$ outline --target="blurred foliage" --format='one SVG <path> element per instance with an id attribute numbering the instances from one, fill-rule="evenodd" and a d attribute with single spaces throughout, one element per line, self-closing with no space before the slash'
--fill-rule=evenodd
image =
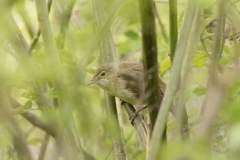
<path id="1" fill-rule="evenodd" d="M 26 47 L 24 52 L 24 43 L 28 48 L 38 29 L 38 19 L 36 13 L 35 2 L 30 0 L 0 0 L 0 82 L 6 93 L 21 103 L 20 107 L 11 109 L 20 127 L 32 156 L 37 159 L 42 144 L 48 143 L 45 159 L 51 159 L 53 150 L 56 146 L 54 138 L 50 138 L 49 142 L 44 141 L 44 131 L 32 125 L 21 116 L 22 113 L 30 112 L 37 116 L 45 122 L 48 116 L 42 112 L 42 94 L 53 102 L 57 116 L 59 111 L 58 105 L 61 101 L 51 81 L 52 77 L 52 68 L 40 36 L 29 57 L 26 56 Z M 60 24 L 63 12 L 70 0 L 53 1 L 49 17 L 61 63 L 59 70 L 63 73 L 71 100 L 68 107 L 73 113 L 80 139 L 84 149 L 98 159 L 105 159 L 110 152 L 108 159 L 113 159 L 112 144 L 109 132 L 109 127 L 103 100 L 103 91 L 97 86 L 86 87 L 85 83 L 90 80 L 99 64 L 98 38 L 102 38 L 96 35 L 95 19 L 91 1 L 83 0 L 76 1 L 72 12 L 68 29 L 65 35 L 60 34 Z M 201 143 L 178 141 L 171 139 L 174 134 L 174 118 L 170 116 L 167 125 L 170 142 L 159 153 L 162 159 L 171 160 L 178 159 L 201 160 L 213 159 L 226 160 L 230 157 L 234 159 L 239 159 L 240 129 L 240 81 L 236 81 L 228 89 L 224 98 L 224 102 L 213 129 L 212 145 L 210 151 Z M 214 33 L 205 30 L 215 18 L 217 1 L 213 0 L 201 1 L 201 8 L 213 10 L 207 18 L 202 17 L 201 28 L 202 36 L 198 43 L 191 66 L 191 71 L 184 101 L 187 105 L 191 136 L 193 140 L 197 130 L 196 124 L 200 121 L 202 105 L 207 91 L 208 68 L 211 60 Z M 113 36 L 118 52 L 119 60 L 141 61 L 141 55 L 142 47 L 140 18 L 137 0 L 122 0 L 112 16 L 107 14 L 112 9 L 107 0 L 105 4 L 107 17 L 111 20 L 111 27 Z M 138 160 L 145 159 L 146 153 L 140 144 L 138 136 L 131 125 L 123 108 L 119 107 L 120 112 L 119 119 L 123 131 L 126 153 L 129 158 Z M 171 63 L 168 55 L 169 45 L 164 41 L 159 24 L 157 24 L 157 29 L 159 73 L 167 82 Z M 239 52 L 235 50 L 237 44 L 232 40 L 235 36 L 228 38 L 233 32 L 229 32 L 226 38 L 220 64 L 225 72 L 230 72 L 235 67 Z M 1 119 L 0 132 L 0 160 L 17 159 L 17 155 L 5 125 L 9 123 Z M 168 34 L 168 3 L 156 1 L 156 6 Z M 180 28 L 186 6 L 186 3 L 178 3 L 178 24 Z M 231 31 L 237 25 L 230 16 L 228 21 Z M 231 1 L 239 11 L 239 1 Z M 212 152 L 212 158 L 208 155 Z M 236 29 L 238 34 L 240 29 Z M 40 89 L 44 91 L 40 94 Z"/>

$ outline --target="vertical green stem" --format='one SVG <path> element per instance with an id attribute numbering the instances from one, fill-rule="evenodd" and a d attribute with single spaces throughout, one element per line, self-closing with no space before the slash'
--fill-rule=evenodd
<path id="1" fill-rule="evenodd" d="M 58 100 L 60 107 L 61 114 L 65 116 L 61 116 L 62 124 L 62 128 L 60 128 L 60 131 L 58 139 L 63 150 L 62 150 L 65 155 L 65 158 L 71 159 L 75 159 L 79 154 L 83 160 L 84 158 L 84 154 L 79 140 L 77 136 L 79 135 L 76 132 L 75 124 L 70 108 L 71 106 L 70 101 L 70 97 L 68 94 L 68 89 L 67 89 L 63 74 L 61 71 L 61 67 L 60 60 L 54 39 L 53 33 L 50 24 L 48 14 L 48 10 L 47 5 L 45 0 L 36 0 L 36 5 L 39 23 L 40 29 L 41 29 L 44 46 L 45 46 L 46 54 L 48 56 L 49 64 L 49 68 L 52 76 L 51 77 L 55 87 L 56 87 L 58 94 Z M 61 129 L 63 129 L 65 133 L 69 143 L 67 145 L 63 143 L 64 138 L 64 134 L 62 133 Z M 80 151 L 80 154 L 76 152 Z"/>
<path id="2" fill-rule="evenodd" d="M 177 0 L 169 0 L 169 27 L 170 27 L 169 29 L 170 33 L 169 31 L 170 39 L 170 57 L 172 63 L 173 61 L 174 55 L 177 43 L 178 35 L 178 31 L 177 16 L 178 18 L 177 11 Z"/>
<path id="3" fill-rule="evenodd" d="M 195 1 L 191 0 L 192 1 L 188 1 L 188 3 L 181 29 L 182 32 L 180 34 L 174 59 L 171 69 L 171 73 L 163 101 L 161 105 L 161 108 L 159 112 L 155 126 L 153 131 L 152 138 L 149 150 L 147 157 L 148 160 L 154 160 L 158 159 L 158 153 L 160 149 L 163 139 L 162 140 L 163 133 L 164 135 L 166 120 L 167 122 L 168 113 L 173 102 L 174 97 L 176 92 L 178 88 L 178 84 L 180 79 L 180 73 L 182 68 L 184 55 L 186 50 L 187 45 L 191 27 L 196 8 Z"/>
<path id="4" fill-rule="evenodd" d="M 105 14 L 104 10 L 103 1 L 101 0 L 92 0 L 92 3 L 95 15 L 96 22 L 97 26 L 98 34 L 102 36 L 99 40 L 99 42 L 101 58 L 103 64 L 109 62 L 117 62 L 117 53 L 116 48 L 108 25 L 106 27 L 105 22 L 106 16 L 103 14 Z M 121 160 L 126 159 L 126 156 L 124 152 L 122 138 L 121 131 L 117 115 L 115 97 L 111 96 L 105 91 L 105 103 L 109 120 L 111 135 L 113 144 L 114 152 L 114 156 L 116 160 Z M 100 33 L 101 30 L 104 33 Z"/>
<path id="5" fill-rule="evenodd" d="M 163 95 L 160 92 L 160 90 L 158 82 L 158 76 L 157 47 L 156 33 L 155 24 L 155 18 L 153 1 L 151 0 L 139 0 L 141 18 L 142 32 L 143 55 L 144 71 L 145 89 L 145 93 L 147 96 L 147 103 L 150 120 L 151 126 L 151 128 L 154 128 L 155 123 L 160 105 L 162 100 Z"/>
<path id="6" fill-rule="evenodd" d="M 172 63 L 173 63 L 174 55 L 175 51 L 176 53 L 176 48 L 178 36 L 178 28 L 177 19 L 178 15 L 177 14 L 177 0 L 169 0 L 169 21 L 170 25 L 169 26 L 170 44 L 170 58 Z M 183 107 L 185 108 L 180 109 L 184 120 L 183 123 L 185 124 L 181 127 L 182 129 L 182 137 L 185 138 L 189 138 L 188 129 L 188 119 L 187 112 L 185 106 Z M 178 83 L 182 85 L 183 85 L 183 82 Z M 176 100 L 179 101 L 179 100 L 180 99 Z M 185 127 L 187 129 L 184 129 Z M 177 108 L 179 107 L 178 105 Z M 183 27 L 182 29 L 184 29 Z M 184 128 L 182 128 L 183 126 Z"/>

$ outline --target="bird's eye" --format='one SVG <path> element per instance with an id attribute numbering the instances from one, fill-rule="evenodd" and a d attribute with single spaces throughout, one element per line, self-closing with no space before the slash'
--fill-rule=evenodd
<path id="1" fill-rule="evenodd" d="M 104 70 L 101 74 L 102 78 L 103 77 L 107 74 L 106 73 Z"/>

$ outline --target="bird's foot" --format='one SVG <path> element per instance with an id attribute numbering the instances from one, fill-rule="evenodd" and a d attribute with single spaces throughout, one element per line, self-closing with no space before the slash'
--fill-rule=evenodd
<path id="1" fill-rule="evenodd" d="M 132 125 L 134 125 L 134 121 L 138 115 L 139 116 L 143 119 L 144 119 L 144 116 L 141 114 L 139 114 L 141 111 L 147 108 L 147 106 L 146 106 L 142 108 L 137 111 L 132 115 L 129 117 L 129 121 L 130 120 Z"/>
<path id="2" fill-rule="evenodd" d="M 143 120 L 144 118 L 144 116 L 143 115 L 136 112 L 131 116 L 129 117 L 129 121 L 130 120 L 132 125 L 134 125 L 134 121 L 139 115 Z"/>

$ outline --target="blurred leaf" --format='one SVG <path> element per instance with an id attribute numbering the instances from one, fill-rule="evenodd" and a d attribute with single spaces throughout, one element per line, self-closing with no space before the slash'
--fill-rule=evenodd
<path id="1" fill-rule="evenodd" d="M 124 34 L 126 34 L 124 35 L 131 39 L 135 40 L 139 38 L 139 35 L 135 32 L 131 30 L 126 31 Z"/>
<path id="2" fill-rule="evenodd" d="M 50 88 L 48 92 L 48 97 L 53 98 L 53 99 L 59 97 L 57 96 L 57 92 L 54 88 Z"/>
<path id="3" fill-rule="evenodd" d="M 184 101 L 184 105 L 186 103 L 189 98 L 193 93 L 198 86 L 199 85 L 196 85 L 192 86 L 185 90 Z M 179 92 L 180 94 L 179 90 L 176 94 L 176 97 L 179 97 Z"/>
<path id="4" fill-rule="evenodd" d="M 64 35 L 58 34 L 55 38 L 56 45 L 58 49 L 63 49 L 64 48 L 64 44 L 65 40 L 63 36 Z"/>
<path id="5" fill-rule="evenodd" d="M 167 133 L 172 130 L 174 122 L 174 120 L 169 120 L 167 123 Z"/>
<path id="6" fill-rule="evenodd" d="M 46 60 L 46 56 L 44 47 L 42 45 L 39 49 L 32 53 L 34 53 L 33 56 L 34 54 L 34 58 L 36 62 L 41 64 L 42 63 Z"/>
<path id="7" fill-rule="evenodd" d="M 198 54 L 194 54 L 194 58 L 193 63 L 195 66 L 200 67 L 204 65 L 206 60 L 208 59 L 208 55 L 206 54 L 202 54 L 196 53 Z"/>
<path id="8" fill-rule="evenodd" d="M 92 6 L 91 3 L 87 3 L 84 5 L 82 5 L 83 9 L 82 8 L 80 14 L 81 18 L 85 18 L 83 19 L 89 21 L 94 21 L 94 14 L 92 10 Z"/>
<path id="9" fill-rule="evenodd" d="M 190 128 L 197 126 L 195 125 L 199 125 L 200 121 L 201 123 L 202 117 L 197 117 L 195 120 L 189 123 L 189 127 L 192 127 Z"/>
<path id="10" fill-rule="evenodd" d="M 190 87 L 186 90 L 185 94 L 184 98 L 185 96 L 184 101 L 184 105 L 186 103 L 189 98 L 194 92 L 195 90 L 198 86 L 199 85 L 195 85 Z"/>
<path id="11" fill-rule="evenodd" d="M 233 64 L 233 58 L 227 55 L 223 55 L 221 59 L 220 60 L 220 64 L 223 64 L 221 65 L 226 66 L 228 64 Z"/>
<path id="12" fill-rule="evenodd" d="M 146 151 L 145 150 L 138 155 L 138 156 L 133 159 L 134 160 L 144 160 L 146 157 Z"/>
<path id="13" fill-rule="evenodd" d="M 159 68 L 160 72 L 160 73 L 164 73 L 166 71 L 170 68 L 171 64 L 171 63 L 169 56 L 168 58 L 162 61 L 160 65 L 160 70 Z"/>
<path id="14" fill-rule="evenodd" d="M 30 100 L 28 100 L 23 106 L 13 109 L 13 113 L 14 115 L 18 115 L 23 113 L 32 108 L 32 101 Z"/>
<path id="15" fill-rule="evenodd" d="M 32 108 L 32 102 L 33 101 L 29 100 L 24 104 L 23 108 L 27 110 Z"/>
<path id="16" fill-rule="evenodd" d="M 230 57 L 232 55 L 232 51 L 231 48 L 225 45 L 224 44 L 224 48 L 223 49 L 225 54 L 229 55 Z"/>
<path id="17" fill-rule="evenodd" d="M 206 94 L 207 90 L 207 89 L 201 86 L 198 86 L 194 91 L 193 93 L 197 96 L 200 97 L 198 96 L 202 96 Z"/>
<path id="18" fill-rule="evenodd" d="M 22 94 L 21 93 L 21 97 L 24 97 L 34 101 L 37 101 L 39 99 L 39 95 L 34 92 L 28 91 L 30 92 L 26 92 Z"/>

